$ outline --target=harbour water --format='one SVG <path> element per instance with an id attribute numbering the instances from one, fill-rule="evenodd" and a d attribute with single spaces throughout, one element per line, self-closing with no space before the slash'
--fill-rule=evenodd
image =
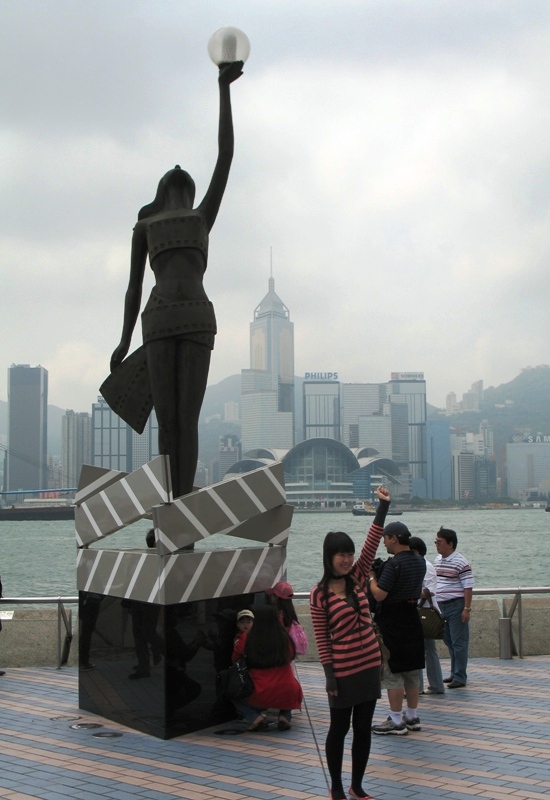
<path id="1" fill-rule="evenodd" d="M 550 586 L 550 514 L 540 509 L 511 509 L 507 510 L 467 511 L 444 510 L 404 513 L 399 519 L 407 525 L 413 534 L 422 537 L 428 546 L 428 558 L 435 558 L 434 537 L 441 524 L 457 531 L 460 551 L 470 560 L 478 587 Z M 76 595 L 75 545 L 74 525 L 72 521 L 0 522 L 0 572 L 4 587 L 4 597 Z M 322 541 L 328 530 L 343 530 L 349 533 L 359 550 L 372 518 L 354 517 L 350 512 L 330 513 L 317 512 L 294 515 L 288 549 L 288 579 L 299 592 L 308 591 L 322 573 Z M 102 546 L 117 549 L 142 548 L 149 523 L 143 520 L 128 529 L 118 532 L 102 542 Z M 236 540 L 223 536 L 214 536 L 196 547 L 212 547 L 233 546 Z M 381 544 L 378 555 L 385 557 L 385 550 Z"/>

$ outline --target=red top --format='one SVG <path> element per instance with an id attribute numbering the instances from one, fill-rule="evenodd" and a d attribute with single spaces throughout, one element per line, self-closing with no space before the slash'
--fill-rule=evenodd
<path id="1" fill-rule="evenodd" d="M 248 669 L 253 679 L 255 688 L 253 693 L 245 698 L 245 702 L 254 707 L 262 709 L 272 708 L 281 710 L 300 709 L 303 696 L 300 684 L 294 675 L 290 662 L 290 664 L 263 669 L 255 668 Z M 243 656 L 246 640 L 246 634 L 237 641 L 232 656 L 233 662 Z"/>
<path id="2" fill-rule="evenodd" d="M 326 591 L 317 585 L 310 592 L 310 611 L 321 664 L 333 664 L 335 678 L 342 677 L 354 674 L 363 670 L 380 666 L 381 662 L 380 649 L 372 625 L 368 601 L 365 591 L 357 585 L 355 589 L 358 605 L 358 611 L 353 605 L 330 590 Z M 354 563 L 350 573 L 356 578 L 361 587 L 364 586 L 375 556 L 384 529 L 373 522 L 370 528 L 359 557 Z"/>

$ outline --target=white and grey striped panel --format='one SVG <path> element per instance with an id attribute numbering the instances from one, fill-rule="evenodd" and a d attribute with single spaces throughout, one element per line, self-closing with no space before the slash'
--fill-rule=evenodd
<path id="1" fill-rule="evenodd" d="M 163 556 L 148 552 L 84 549 L 79 552 L 77 563 L 77 586 L 79 590 L 123 598 L 164 605 L 169 605 L 226 596 L 238 595 L 262 590 L 280 581 L 286 571 L 286 547 L 272 546 L 187 552 Z"/>
<path id="2" fill-rule="evenodd" d="M 172 505 L 153 509 L 153 517 L 157 533 L 158 553 L 174 552 L 179 549 L 216 533 L 223 533 L 269 543 L 275 535 L 279 535 L 285 526 L 289 528 L 292 511 L 285 505 L 284 471 L 280 461 L 270 465 L 232 478 L 177 499 Z M 266 512 L 278 508 L 287 509 L 276 514 L 266 516 Z M 272 534 L 270 526 L 275 526 Z"/>
<path id="3" fill-rule="evenodd" d="M 81 547 L 113 533 L 125 526 L 138 520 L 150 513 L 152 506 L 172 501 L 169 472 L 169 460 L 167 456 L 159 456 L 127 476 L 122 472 L 122 477 L 90 496 L 75 509 L 75 521 L 77 544 Z"/>

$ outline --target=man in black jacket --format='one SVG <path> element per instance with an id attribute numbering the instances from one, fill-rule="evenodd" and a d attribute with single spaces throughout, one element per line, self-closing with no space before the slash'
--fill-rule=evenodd
<path id="1" fill-rule="evenodd" d="M 421 729 L 417 712 L 419 693 L 419 677 L 418 670 L 424 668 L 424 638 L 417 607 L 418 601 L 421 596 L 423 581 L 426 570 L 425 560 L 411 550 L 409 545 L 411 533 L 402 522 L 392 522 L 384 528 L 383 541 L 388 553 L 394 557 L 386 561 L 378 580 L 372 570 L 369 579 L 369 588 L 377 603 L 375 618 L 390 656 L 382 674 L 382 687 L 387 689 L 390 710 L 390 714 L 385 722 L 372 728 L 373 733 L 380 735 L 405 735 L 410 731 L 417 731 Z M 403 713 L 403 700 L 405 694 L 407 702 L 407 707 Z"/>

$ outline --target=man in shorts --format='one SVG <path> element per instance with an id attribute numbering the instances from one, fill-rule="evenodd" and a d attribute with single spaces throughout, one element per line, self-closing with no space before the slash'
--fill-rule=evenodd
<path id="1" fill-rule="evenodd" d="M 379 735 L 405 735 L 410 731 L 419 731 L 421 727 L 417 711 L 419 694 L 419 669 L 424 668 L 424 641 L 422 628 L 417 609 L 418 600 L 421 596 L 423 581 L 426 570 L 425 560 L 409 548 L 411 533 L 402 522 L 393 522 L 384 527 L 383 540 L 388 554 L 395 556 L 385 562 L 378 580 L 373 570 L 369 577 L 369 588 L 377 604 L 375 618 L 390 656 L 382 674 L 382 685 L 387 691 L 390 708 L 390 713 L 386 721 L 372 727 L 372 733 Z M 403 713 L 403 701 L 405 695 L 407 706 Z"/>

